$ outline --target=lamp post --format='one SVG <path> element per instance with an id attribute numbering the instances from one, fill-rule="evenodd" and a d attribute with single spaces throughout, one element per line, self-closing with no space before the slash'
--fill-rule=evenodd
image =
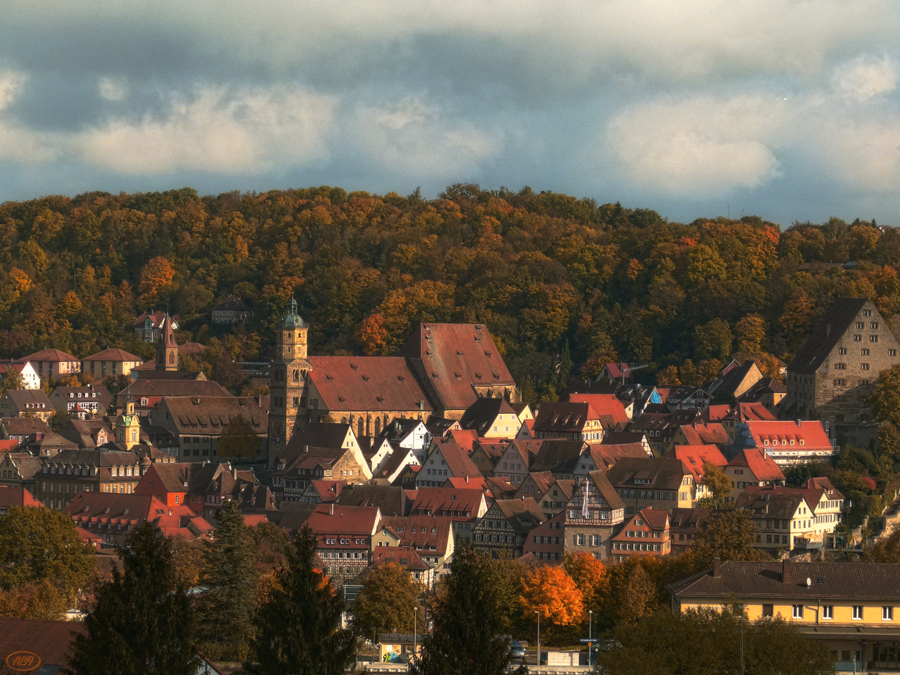
<path id="1" fill-rule="evenodd" d="M 414 641 L 413 658 L 415 659 L 417 652 L 417 606 L 414 606 Z"/>
<path id="2" fill-rule="evenodd" d="M 540 633 L 540 612 L 536 610 L 537 618 L 537 661 L 536 665 L 539 667 L 540 666 L 541 656 Z"/>
<path id="3" fill-rule="evenodd" d="M 592 636 L 592 614 L 593 614 L 592 610 L 589 610 L 589 643 L 588 641 L 589 649 L 589 664 L 588 662 L 589 668 L 592 664 L 592 651 L 593 647 Z"/>
<path id="4" fill-rule="evenodd" d="M 744 649 L 743 640 L 744 636 L 743 632 L 744 606 L 743 604 L 738 604 L 734 606 L 740 613 L 740 639 L 739 662 L 739 675 L 744 675 Z"/>

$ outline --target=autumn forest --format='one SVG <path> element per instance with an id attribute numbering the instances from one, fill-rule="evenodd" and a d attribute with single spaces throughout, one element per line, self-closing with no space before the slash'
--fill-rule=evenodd
<path id="1" fill-rule="evenodd" d="M 112 345 L 149 357 L 149 346 L 133 337 L 132 323 L 143 310 L 168 310 L 181 318 L 180 341 L 218 342 L 235 361 L 269 359 L 275 325 L 293 293 L 310 324 L 311 354 L 393 354 L 417 322 L 478 322 L 488 325 L 527 401 L 554 400 L 569 374 L 595 375 L 606 360 L 619 359 L 649 365 L 639 374 L 646 379 L 700 383 L 734 354 L 755 355 L 772 374 L 779 358 L 788 362 L 836 296 L 870 297 L 886 317 L 900 312 L 900 231 L 863 221 L 795 224 L 786 230 L 756 217 L 703 219 L 687 224 L 670 222 L 653 211 L 525 189 L 516 192 L 456 184 L 433 200 L 391 193 L 381 196 L 329 187 L 201 197 L 192 188 L 140 195 L 89 193 L 72 198 L 56 196 L 0 205 L 0 358 L 18 357 L 51 345 L 81 357 Z M 247 329 L 211 326 L 208 309 L 232 292 L 255 309 L 254 321 Z"/>

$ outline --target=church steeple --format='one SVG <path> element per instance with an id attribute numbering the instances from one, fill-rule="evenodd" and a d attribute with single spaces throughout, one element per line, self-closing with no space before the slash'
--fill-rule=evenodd
<path id="1" fill-rule="evenodd" d="M 140 443 L 140 423 L 139 416 L 135 413 L 133 400 L 130 393 L 129 393 L 125 403 L 125 410 L 117 417 L 115 428 L 115 436 L 118 444 L 128 450 Z"/>
<path id="2" fill-rule="evenodd" d="M 156 344 L 156 364 L 155 369 L 159 371 L 178 371 L 178 347 L 172 327 L 172 321 L 168 314 L 167 314 L 164 320 L 162 329 L 159 340 Z"/>
<path id="3" fill-rule="evenodd" d="M 307 359 L 308 351 L 307 335 L 309 327 L 297 313 L 297 301 L 292 296 L 288 310 L 277 330 L 276 339 L 276 354 L 272 369 L 272 376 L 270 388 L 269 438 L 269 467 L 274 466 L 276 459 L 281 456 L 296 426 L 305 424 L 307 406 L 306 395 L 307 373 L 312 368 Z"/>

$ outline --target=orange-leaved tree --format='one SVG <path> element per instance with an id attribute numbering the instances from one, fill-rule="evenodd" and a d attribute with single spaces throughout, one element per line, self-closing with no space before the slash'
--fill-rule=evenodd
<path id="1" fill-rule="evenodd" d="M 566 554 L 563 563 L 563 568 L 573 580 L 576 586 L 581 592 L 585 610 L 592 610 L 596 613 L 609 592 L 609 581 L 606 566 L 591 553 L 582 553 L 578 554 Z"/>
<path id="2" fill-rule="evenodd" d="M 570 638 L 571 629 L 582 624 L 586 615 L 582 593 L 573 580 L 562 567 L 546 566 L 534 570 L 523 579 L 520 603 L 524 618 L 537 622 L 536 613 L 540 613 L 542 640 L 548 644 L 558 644 L 567 642 Z"/>

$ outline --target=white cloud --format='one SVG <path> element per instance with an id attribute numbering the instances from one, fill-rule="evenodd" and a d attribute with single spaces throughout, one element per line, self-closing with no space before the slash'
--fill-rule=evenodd
<path id="1" fill-rule="evenodd" d="M 779 175 L 779 164 L 769 143 L 774 131 L 782 125 L 785 114 L 782 103 L 760 97 L 742 97 L 720 100 L 713 97 L 701 97 L 686 100 L 659 102 L 631 108 L 619 115 L 608 127 L 608 140 L 617 160 L 634 182 L 652 190 L 672 195 L 702 196 L 740 188 L 756 188 Z"/>
<path id="2" fill-rule="evenodd" d="M 81 134 L 74 143 L 88 163 L 99 167 L 134 174 L 150 174 L 186 170 L 197 170 L 215 173 L 255 173 L 286 165 L 303 165 L 322 158 L 326 154 L 328 133 L 332 130 L 335 103 L 331 98 L 302 90 L 244 91 L 233 96 L 223 89 L 204 88 L 191 101 L 173 94 L 170 112 L 164 120 L 146 119 L 136 122 L 115 119 L 100 127 Z"/>
<path id="3" fill-rule="evenodd" d="M 111 101 L 119 101 L 124 100 L 128 93 L 128 87 L 126 82 L 122 78 L 103 77 L 98 80 L 98 90 L 102 98 Z"/>
<path id="4" fill-rule="evenodd" d="M 409 98 L 389 107 L 363 107 L 358 111 L 356 124 L 360 131 L 361 150 L 387 168 L 402 175 L 429 177 L 458 176 L 475 170 L 481 162 L 497 154 L 502 146 L 497 135 L 479 129 L 472 125 L 450 120 L 436 107 L 418 98 Z"/>
<path id="5" fill-rule="evenodd" d="M 7 113 L 10 106 L 16 101 L 27 81 L 27 77 L 21 73 L 10 71 L 0 71 L 0 159 L 8 159 L 25 163 L 42 163 L 57 157 L 58 151 L 53 135 L 36 133 L 12 120 Z"/>
<path id="6" fill-rule="evenodd" d="M 861 55 L 855 59 L 838 67 L 835 71 L 834 78 L 835 88 L 844 95 L 862 101 L 895 91 L 900 80 L 900 69 L 895 61 L 887 57 L 878 58 L 868 55 Z"/>

